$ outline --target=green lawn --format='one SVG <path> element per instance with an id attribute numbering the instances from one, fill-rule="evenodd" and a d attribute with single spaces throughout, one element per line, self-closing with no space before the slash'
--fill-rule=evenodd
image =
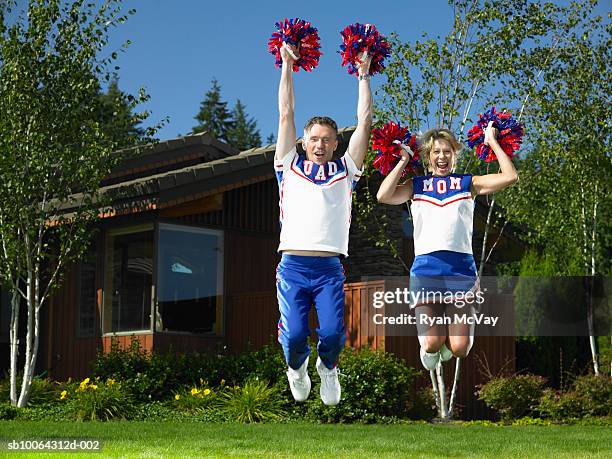
<path id="1" fill-rule="evenodd" d="M 589 426 L 472 426 L 417 424 L 411 425 L 345 425 L 271 424 L 257 425 L 162 422 L 118 422 L 100 423 L 0 421 L 0 440 L 15 439 L 66 438 L 93 438 L 101 440 L 103 447 L 102 453 L 86 454 L 69 453 L 68 457 L 237 457 L 259 456 L 264 457 L 446 457 L 568 457 L 612 457 L 612 446 L 609 427 Z M 59 453 L 10 453 L 5 450 L 0 452 L 1 457 L 14 456 L 59 457 Z"/>

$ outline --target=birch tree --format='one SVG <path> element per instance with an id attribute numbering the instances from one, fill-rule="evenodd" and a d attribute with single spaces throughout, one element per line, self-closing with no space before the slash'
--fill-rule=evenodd
<path id="1" fill-rule="evenodd" d="M 534 102 L 529 114 L 529 124 L 537 139 L 537 143 L 522 166 L 525 179 L 506 195 L 504 203 L 510 218 L 527 227 L 534 242 L 545 248 L 545 253 L 555 259 L 559 275 L 584 275 L 588 283 L 586 300 L 593 372 L 599 374 L 598 354 L 594 329 L 592 286 L 593 275 L 610 275 L 612 268 L 610 257 L 612 228 L 612 193 L 612 157 L 610 121 L 612 113 L 611 83 L 609 79 L 612 56 L 611 26 L 598 17 L 593 17 L 586 26 L 567 36 L 564 45 L 557 50 L 554 64 L 544 72 L 542 88 L 534 97 Z"/>
<path id="2" fill-rule="evenodd" d="M 433 38 L 426 33 L 414 43 L 402 43 L 397 35 L 391 35 L 392 55 L 384 73 L 387 79 L 379 93 L 381 103 L 377 107 L 376 118 L 382 122 L 393 120 L 408 126 L 413 132 L 443 125 L 455 132 L 460 141 L 465 141 L 467 131 L 476 120 L 479 113 L 495 104 L 500 109 L 505 107 L 520 117 L 540 83 L 542 72 L 552 64 L 551 57 L 565 35 L 580 26 L 595 2 L 573 3 L 566 7 L 550 2 L 532 2 L 525 0 L 506 2 L 498 0 L 448 0 L 454 18 L 452 27 L 446 36 Z M 430 374 L 437 396 L 440 418 L 452 418 L 460 372 L 460 359 L 457 359 L 453 389 L 447 406 L 441 365 L 437 375 Z M 487 198 L 488 214 L 481 246 L 479 273 L 481 274 L 498 240 L 489 241 L 490 228 L 499 220 L 494 195 Z M 482 174 L 496 171 L 474 161 L 472 152 L 464 150 L 459 156 L 457 172 Z M 370 207 L 357 204 L 357 223 L 366 227 L 372 219 Z M 383 222 L 374 233 L 378 239 L 385 239 Z M 398 252 L 391 247 L 392 254 Z"/>
<path id="3" fill-rule="evenodd" d="M 120 159 L 113 152 L 118 145 L 98 117 L 101 111 L 99 93 L 100 81 L 110 81 L 110 70 L 117 71 L 114 63 L 118 52 L 106 50 L 109 30 L 124 22 L 133 11 L 122 13 L 120 0 L 107 0 L 101 6 L 82 0 L 29 0 L 26 11 L 18 12 L 14 1 L 0 3 L 0 279 L 11 294 L 10 353 L 10 398 L 13 405 L 23 407 L 27 403 L 36 366 L 40 336 L 40 313 L 53 291 L 60 285 L 63 273 L 68 264 L 83 254 L 89 242 L 91 223 L 97 218 L 99 206 L 105 201 L 96 193 L 101 180 Z M 26 308 L 26 337 L 18 336 L 21 305 Z M 138 96 L 125 96 L 131 108 L 147 99 L 142 90 Z M 20 348 L 25 349 L 23 369 L 18 368 L 18 354 Z M 147 112 L 133 115 L 134 124 L 146 118 Z M 21 387 L 17 385 L 17 373 L 22 373 Z M 64 214 L 66 206 L 71 208 L 71 215 Z M 146 135 L 153 134 L 154 127 Z"/>

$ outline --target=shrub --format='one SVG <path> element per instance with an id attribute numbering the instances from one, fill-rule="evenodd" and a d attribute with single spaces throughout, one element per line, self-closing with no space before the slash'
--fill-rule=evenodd
<path id="1" fill-rule="evenodd" d="M 253 378 L 246 381 L 243 386 L 228 387 L 220 394 L 220 408 L 228 417 L 236 421 L 249 423 L 256 422 L 275 421 L 280 419 L 287 414 L 282 407 L 283 402 L 276 388 L 269 386 L 267 381 L 259 380 Z"/>
<path id="2" fill-rule="evenodd" d="M 584 415 L 595 416 L 612 416 L 612 378 L 604 374 L 598 375 L 591 374 L 577 377 L 573 384 L 573 390 L 581 401 Z"/>
<path id="3" fill-rule="evenodd" d="M 538 411 L 543 418 L 549 418 L 558 421 L 577 418 L 581 417 L 582 410 L 580 405 L 580 401 L 576 394 L 571 392 L 565 393 L 551 389 L 544 390 L 544 392 L 539 402 Z"/>
<path id="4" fill-rule="evenodd" d="M 125 389 L 129 391 L 137 401 L 159 400 L 163 399 L 169 391 L 175 390 L 179 385 L 177 369 L 174 356 L 149 353 L 141 348 L 140 343 L 137 339 L 133 339 L 128 349 L 120 349 L 117 340 L 112 340 L 111 349 L 107 354 L 98 353 L 93 366 L 93 375 L 103 380 L 110 379 L 121 381 Z"/>
<path id="5" fill-rule="evenodd" d="M 19 410 L 19 409 L 11 405 L 11 404 L 7 402 L 3 402 L 1 403 L 0 404 L 0 420 L 11 420 L 16 418 L 18 414 Z"/>
<path id="6" fill-rule="evenodd" d="M 270 344 L 257 350 L 245 352 L 237 355 L 224 353 L 213 355 L 196 353 L 176 354 L 171 351 L 165 354 L 149 353 L 143 350 L 137 340 L 133 340 L 129 349 L 121 349 L 114 340 L 110 352 L 98 354 L 93 367 L 93 375 L 102 379 L 112 378 L 123 383 L 137 401 L 165 400 L 168 393 L 180 391 L 181 387 L 195 385 L 202 379 L 208 381 L 212 387 L 219 386 L 223 380 L 229 385 L 242 385 L 248 378 L 257 377 L 275 384 L 280 377 L 284 378 L 285 364 L 281 349 L 278 345 Z"/>
<path id="7" fill-rule="evenodd" d="M 76 387 L 67 387 L 60 395 L 60 400 L 65 400 L 69 407 L 69 409 L 77 420 L 109 420 L 115 418 L 129 418 L 133 408 L 133 401 L 130 393 L 124 389 L 120 383 L 110 379 L 105 382 L 101 382 L 98 378 L 91 382 L 90 378 L 86 378 Z"/>
<path id="8" fill-rule="evenodd" d="M 588 416 L 594 417 L 603 416 L 612 416 L 612 379 L 605 375 L 597 376 L 592 374 L 577 377 L 569 391 L 565 392 L 550 390 L 546 390 L 540 401 L 538 409 L 541 415 L 548 418 L 559 421 L 566 421 L 571 419 L 582 418 Z"/>
<path id="9" fill-rule="evenodd" d="M 546 379 L 540 376 L 526 374 L 524 375 L 516 375 L 508 377 L 496 377 L 480 387 L 477 393 L 479 399 L 484 401 L 487 406 L 497 411 L 504 421 L 508 421 L 532 414 L 537 409 L 539 401 L 542 396 Z"/>
<path id="10" fill-rule="evenodd" d="M 30 406 L 42 405 L 57 402 L 59 393 L 61 389 L 59 384 L 47 378 L 35 377 L 32 380 L 32 384 L 29 398 L 28 399 L 27 406 L 32 407 Z M 0 381 L 0 400 L 6 400 L 10 399 L 10 379 L 7 377 Z M 18 375 L 16 384 L 17 385 L 18 396 L 21 389 L 22 379 L 22 375 Z"/>
<path id="11" fill-rule="evenodd" d="M 194 413 L 208 408 L 212 406 L 216 397 L 216 393 L 205 384 L 204 380 L 200 380 L 200 386 L 196 385 L 190 388 L 184 388 L 176 392 L 171 403 L 172 403 L 173 408 L 183 412 Z"/>
<path id="12" fill-rule="evenodd" d="M 422 393 L 420 399 L 415 390 L 417 371 L 408 367 L 399 359 L 392 354 L 367 348 L 355 351 L 347 348 L 342 351 L 339 365 L 341 369 L 340 383 L 343 390 L 340 405 L 328 407 L 322 404 L 318 395 L 317 375 L 313 380 L 313 390 L 306 404 L 306 416 L 312 420 L 323 422 L 383 422 L 387 419 L 407 417 L 411 414 L 417 416 L 416 411 L 421 411 L 420 418 L 429 416 L 430 410 L 421 410 L 428 402 Z M 314 368 L 316 357 L 310 359 L 313 365 L 310 374 L 316 375 Z"/>

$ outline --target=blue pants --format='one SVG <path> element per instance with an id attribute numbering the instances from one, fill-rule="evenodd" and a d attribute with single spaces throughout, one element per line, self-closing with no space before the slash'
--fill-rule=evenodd
<path id="1" fill-rule="evenodd" d="M 307 341 L 310 331 L 308 320 L 309 313 L 313 303 L 316 309 L 319 323 L 317 331 L 319 338 L 317 349 L 319 356 L 326 367 L 330 369 L 337 365 L 338 358 L 346 340 L 344 320 L 344 284 L 345 277 L 343 268 L 338 257 L 314 257 L 283 254 L 281 261 L 278 266 L 276 284 L 280 315 L 278 326 L 278 339 L 283 348 L 286 361 L 291 368 L 298 369 L 308 357 L 310 350 Z"/>

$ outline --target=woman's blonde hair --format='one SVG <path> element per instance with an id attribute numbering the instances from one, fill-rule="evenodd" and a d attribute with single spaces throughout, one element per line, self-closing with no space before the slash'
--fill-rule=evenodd
<path id="1" fill-rule="evenodd" d="M 443 128 L 435 128 L 427 131 L 418 137 L 418 145 L 423 164 L 426 170 L 432 171 L 433 169 L 430 163 L 430 154 L 434 144 L 435 140 L 444 140 L 449 143 L 453 151 L 451 168 L 451 172 L 455 171 L 457 154 L 461 151 L 463 147 L 457 140 L 454 135 L 449 129 Z"/>

